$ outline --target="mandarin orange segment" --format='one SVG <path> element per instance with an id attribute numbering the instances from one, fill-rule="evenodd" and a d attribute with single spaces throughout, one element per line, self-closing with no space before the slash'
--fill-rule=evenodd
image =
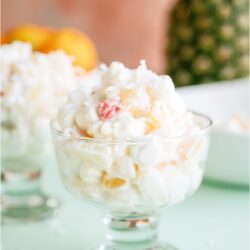
<path id="1" fill-rule="evenodd" d="M 124 180 L 120 178 L 108 178 L 108 176 L 106 172 L 104 172 L 102 178 L 102 184 L 107 188 L 114 189 L 112 188 L 117 188 L 125 184 L 125 180 Z"/>
<path id="2" fill-rule="evenodd" d="M 138 175 L 139 177 L 140 173 L 139 167 L 135 162 L 134 164 L 134 169 L 137 177 Z"/>
<path id="3" fill-rule="evenodd" d="M 87 130 L 83 129 L 80 128 L 74 120 L 74 124 L 76 128 L 78 133 L 79 133 L 80 136 L 86 137 L 93 138 L 93 136 L 89 134 Z"/>
<path id="4" fill-rule="evenodd" d="M 93 136 L 91 136 L 88 132 L 88 131 L 78 128 L 77 129 L 77 130 L 80 136 L 91 138 L 93 138 Z"/>

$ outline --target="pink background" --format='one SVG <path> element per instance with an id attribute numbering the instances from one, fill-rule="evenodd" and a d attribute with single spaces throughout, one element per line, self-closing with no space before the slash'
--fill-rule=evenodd
<path id="1" fill-rule="evenodd" d="M 55 27 L 62 27 L 69 26 L 78 28 L 87 33 L 93 40 L 98 50 L 101 61 L 107 63 L 116 60 L 123 62 L 128 66 L 133 67 L 137 65 L 140 59 L 146 59 L 149 67 L 158 72 L 163 72 L 165 68 L 165 62 L 166 32 L 169 14 L 176 0 L 2 0 L 2 32 L 18 25 L 30 23 Z"/>

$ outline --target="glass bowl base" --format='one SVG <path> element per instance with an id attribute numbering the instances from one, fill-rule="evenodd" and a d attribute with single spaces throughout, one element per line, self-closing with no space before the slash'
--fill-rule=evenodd
<path id="1" fill-rule="evenodd" d="M 13 223 L 32 222 L 42 220 L 49 218 L 54 215 L 57 210 L 59 206 L 59 201 L 53 198 L 48 197 L 43 194 L 39 194 L 41 195 L 37 195 L 30 197 L 30 199 L 24 203 L 15 199 L 15 202 L 12 201 L 8 199 L 3 199 L 1 211 L 1 217 L 2 223 L 6 224 Z"/>
<path id="2" fill-rule="evenodd" d="M 126 245 L 119 245 L 119 242 L 116 246 L 108 244 L 104 244 L 100 246 L 97 250 L 177 250 L 179 249 L 167 243 L 159 242 L 155 243 L 151 246 L 150 247 L 146 241 L 145 244 L 141 243 L 137 245 L 138 244 Z"/>

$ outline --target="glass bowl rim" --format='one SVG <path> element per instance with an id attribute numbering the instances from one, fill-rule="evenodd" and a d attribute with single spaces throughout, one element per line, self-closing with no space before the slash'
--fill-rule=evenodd
<path id="1" fill-rule="evenodd" d="M 52 119 L 50 123 L 50 127 L 52 132 L 52 134 L 56 134 L 62 137 L 63 137 L 88 143 L 97 144 L 95 143 L 102 144 L 122 144 L 126 143 L 131 144 L 138 144 L 143 143 L 152 142 L 152 137 L 148 136 L 141 137 L 137 138 L 115 139 L 107 140 L 109 139 L 103 138 L 105 139 L 99 138 L 93 138 L 81 136 L 76 136 L 69 133 L 66 133 L 60 130 L 55 127 L 55 122 L 56 118 Z M 206 126 L 203 127 L 198 130 L 191 133 L 175 136 L 164 137 L 164 138 L 157 136 L 153 137 L 153 141 L 156 142 L 172 141 L 174 140 L 187 139 L 204 133 L 208 131 L 209 131 L 213 124 L 212 119 L 208 116 L 202 113 L 190 110 L 185 111 L 187 112 L 191 112 L 193 115 L 198 116 L 204 118 L 207 122 Z"/>

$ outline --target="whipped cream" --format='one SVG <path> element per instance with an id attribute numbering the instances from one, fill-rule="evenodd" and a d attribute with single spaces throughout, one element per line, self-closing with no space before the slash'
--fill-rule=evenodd
<path id="1" fill-rule="evenodd" d="M 78 84 L 78 75 L 82 74 L 79 69 L 73 68 L 71 58 L 61 51 L 52 52 L 47 54 L 32 51 L 31 45 L 27 43 L 17 42 L 13 42 L 12 44 L 2 45 L 0 49 L 1 57 L 1 132 L 2 154 L 3 158 L 24 157 L 33 152 L 40 151 L 42 145 L 48 140 L 49 120 L 55 115 L 58 108 L 64 102 L 69 91 L 75 88 Z"/>
<path id="2" fill-rule="evenodd" d="M 70 94 L 67 103 L 61 107 L 54 123 L 54 127 L 65 135 L 54 134 L 58 162 L 65 184 L 72 190 L 85 197 L 116 206 L 122 209 L 131 209 L 136 210 L 137 207 L 146 206 L 171 204 L 181 201 L 198 187 L 202 179 L 203 169 L 202 165 L 206 157 L 207 145 L 207 137 L 199 133 L 201 126 L 194 118 L 193 113 L 187 111 L 182 99 L 176 91 L 173 83 L 170 77 L 165 75 L 160 76 L 147 69 L 145 62 L 141 61 L 137 69 L 132 70 L 127 68 L 119 62 L 114 62 L 108 67 L 102 64 L 95 74 L 95 78 L 88 81 L 75 91 Z M 184 136 L 198 133 L 194 136 L 186 137 Z"/>

